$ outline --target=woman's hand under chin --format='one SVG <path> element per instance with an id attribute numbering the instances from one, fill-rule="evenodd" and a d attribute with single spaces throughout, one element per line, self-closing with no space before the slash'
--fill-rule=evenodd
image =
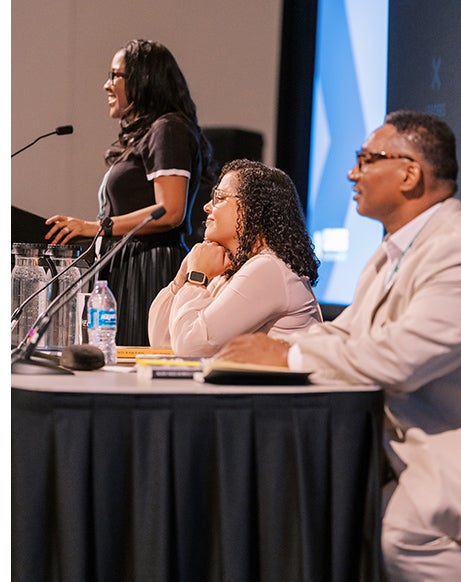
<path id="1" fill-rule="evenodd" d="M 224 247 L 214 242 L 205 241 L 203 243 L 199 243 L 194 246 L 188 256 L 188 270 L 191 271 L 193 270 L 205 273 L 209 279 L 223 274 L 230 266 L 230 262 L 227 251 Z"/>

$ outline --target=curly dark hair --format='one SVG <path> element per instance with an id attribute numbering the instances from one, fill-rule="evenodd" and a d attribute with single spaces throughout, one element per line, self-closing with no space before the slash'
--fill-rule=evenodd
<path id="1" fill-rule="evenodd" d="M 385 118 L 385 123 L 393 125 L 401 135 L 405 135 L 416 150 L 422 153 L 426 161 L 431 164 L 435 178 L 450 181 L 453 193 L 457 191 L 457 184 L 458 166 L 456 154 L 456 139 L 450 127 L 439 117 L 422 112 L 407 110 L 400 110 L 389 113 Z"/>
<path id="2" fill-rule="evenodd" d="M 311 287 L 316 284 L 318 277 L 318 268 L 320 263 L 315 254 L 313 244 L 306 230 L 302 208 L 296 188 L 289 176 L 280 169 L 268 167 L 261 162 L 239 159 L 227 163 L 223 166 L 218 180 L 218 184 L 226 173 L 233 172 L 237 173 L 238 205 L 237 231 L 238 247 L 236 254 L 230 256 L 231 267 L 226 273 L 227 278 L 238 271 L 249 258 L 254 255 L 254 250 L 262 240 L 282 260 L 298 275 L 309 277 Z"/>
<path id="3" fill-rule="evenodd" d="M 198 124 L 195 102 L 191 98 L 187 82 L 172 53 L 161 43 L 148 40 L 139 39 L 130 41 L 120 49 L 124 52 L 125 70 L 125 91 L 130 106 L 124 113 L 120 121 L 121 130 L 117 140 L 105 154 L 106 163 L 111 164 L 122 158 L 141 140 L 156 119 L 168 113 L 175 113 L 182 116 L 195 127 L 199 134 L 203 173 L 204 178 L 215 179 L 215 170 L 211 146 Z"/>

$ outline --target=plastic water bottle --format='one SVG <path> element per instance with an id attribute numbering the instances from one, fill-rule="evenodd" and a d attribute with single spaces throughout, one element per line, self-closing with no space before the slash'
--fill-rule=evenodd
<path id="1" fill-rule="evenodd" d="M 88 324 L 87 324 L 89 343 L 99 348 L 103 352 L 105 360 L 105 364 L 117 364 L 117 358 L 116 345 L 115 341 L 117 325 L 117 309 L 116 300 L 106 281 L 100 280 L 96 282 L 92 292 L 88 300 Z"/>

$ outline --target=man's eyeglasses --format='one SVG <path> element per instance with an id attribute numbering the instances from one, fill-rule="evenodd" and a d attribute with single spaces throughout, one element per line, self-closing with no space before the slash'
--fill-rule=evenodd
<path id="1" fill-rule="evenodd" d="M 108 80 L 110 80 L 111 84 L 113 84 L 116 78 L 126 78 L 126 77 L 125 73 L 114 71 L 109 71 L 108 76 Z"/>
<path id="2" fill-rule="evenodd" d="M 364 165 L 374 163 L 381 160 L 396 159 L 407 159 L 414 162 L 415 160 L 409 156 L 406 155 L 388 154 L 384 151 L 377 153 L 360 150 L 356 151 L 357 165 L 360 171 Z"/>
<path id="3" fill-rule="evenodd" d="M 213 206 L 215 206 L 220 203 L 224 201 L 228 198 L 231 197 L 239 198 L 240 196 L 234 194 L 230 194 L 226 192 L 215 187 L 215 188 L 212 189 L 211 196 L 211 202 Z"/>

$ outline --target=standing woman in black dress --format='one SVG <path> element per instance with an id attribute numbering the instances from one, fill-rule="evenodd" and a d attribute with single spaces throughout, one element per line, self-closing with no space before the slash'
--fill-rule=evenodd
<path id="1" fill-rule="evenodd" d="M 53 243 L 66 244 L 76 237 L 95 237 L 101 223 L 104 227 L 100 254 L 106 253 L 118 240 L 159 206 L 163 206 L 167 212 L 159 220 L 150 222 L 119 252 L 99 275 L 99 279 L 106 279 L 117 300 L 118 312 L 117 345 L 149 345 L 147 329 L 148 309 L 155 295 L 173 279 L 187 251 L 183 238 L 190 233 L 190 214 L 201 180 L 213 182 L 214 176 L 210 145 L 198 125 L 195 105 L 190 95 L 187 83 L 175 59 L 169 50 L 159 43 L 145 40 L 132 40 L 114 54 L 108 78 L 104 86 L 107 93 L 110 117 L 120 120 L 120 134 L 107 152 L 105 158 L 109 168 L 105 175 L 99 191 L 99 221 L 89 221 L 61 215 L 50 217 L 45 223 L 53 225 L 45 238 Z"/>

